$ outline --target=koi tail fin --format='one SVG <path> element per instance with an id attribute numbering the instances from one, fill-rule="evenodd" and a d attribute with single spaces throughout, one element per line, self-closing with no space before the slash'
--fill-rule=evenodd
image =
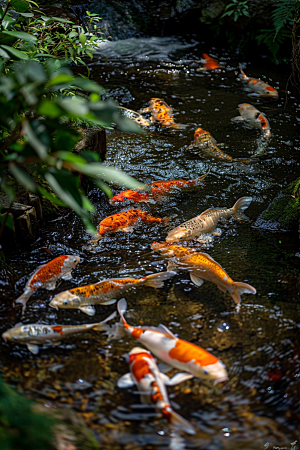
<path id="1" fill-rule="evenodd" d="M 248 77 L 244 72 L 242 69 L 241 65 L 239 66 L 241 74 L 244 79 L 248 79 Z"/>
<path id="2" fill-rule="evenodd" d="M 234 210 L 234 215 L 237 221 L 238 220 L 242 220 L 246 219 L 246 217 L 243 212 L 244 212 L 245 209 L 247 209 L 252 201 L 252 197 L 242 197 L 235 203 L 232 209 Z"/>
<path id="3" fill-rule="evenodd" d="M 248 284 L 241 282 L 234 282 L 234 284 L 235 288 L 233 292 L 230 293 L 233 299 L 237 306 L 237 312 L 239 311 L 240 307 L 241 299 L 241 295 L 245 293 L 252 294 L 256 294 L 256 289 L 252 286 Z"/>
<path id="4" fill-rule="evenodd" d="M 18 297 L 15 301 L 15 303 L 19 303 L 22 304 L 22 317 L 25 311 L 26 305 L 29 298 L 33 295 L 33 291 L 27 291 L 25 290 L 22 295 Z"/>
<path id="5" fill-rule="evenodd" d="M 175 275 L 175 272 L 167 271 L 163 272 L 162 272 L 149 275 L 143 278 L 143 284 L 154 288 L 160 288 L 164 286 L 164 281 L 167 280 Z"/>
<path id="6" fill-rule="evenodd" d="M 123 298 L 118 301 L 117 306 L 118 311 L 124 326 L 127 327 L 128 327 L 128 325 L 124 317 L 124 313 L 126 312 L 127 308 L 127 303 L 125 299 Z"/>
<path id="7" fill-rule="evenodd" d="M 182 124 L 172 123 L 172 124 L 168 126 L 168 128 L 177 129 L 182 129 L 186 127 Z"/>
<path id="8" fill-rule="evenodd" d="M 167 419 L 170 425 L 174 427 L 176 430 L 180 430 L 192 435 L 196 434 L 196 431 L 192 425 L 185 419 L 174 411 L 172 410 L 170 411 L 166 409 L 162 409 L 162 413 Z"/>
<path id="9" fill-rule="evenodd" d="M 114 312 L 101 322 L 97 324 L 95 324 L 92 328 L 93 330 L 100 331 L 108 331 L 112 328 L 105 323 L 113 319 L 116 315 L 117 314 L 115 310 Z"/>
<path id="10" fill-rule="evenodd" d="M 162 219 L 162 223 L 166 225 L 167 224 L 168 224 L 170 220 L 171 220 L 173 216 L 168 216 L 170 217 L 166 217 Z"/>

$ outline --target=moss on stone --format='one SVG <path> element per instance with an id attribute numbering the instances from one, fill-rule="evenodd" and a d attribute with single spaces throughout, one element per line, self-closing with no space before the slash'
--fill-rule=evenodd
<path id="1" fill-rule="evenodd" d="M 283 228 L 287 229 L 291 229 L 299 226 L 299 217 L 300 209 L 299 200 L 300 178 L 291 183 L 288 187 L 283 190 L 281 195 L 275 200 L 263 215 L 263 218 L 267 220 L 273 220 L 278 221 Z"/>

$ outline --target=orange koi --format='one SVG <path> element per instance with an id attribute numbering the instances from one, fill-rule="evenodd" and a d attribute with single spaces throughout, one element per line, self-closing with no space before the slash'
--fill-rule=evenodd
<path id="1" fill-rule="evenodd" d="M 61 278 L 65 280 L 72 278 L 71 271 L 80 261 L 80 257 L 71 255 L 64 255 L 56 258 L 51 261 L 50 262 L 39 267 L 28 281 L 26 284 L 25 289 L 23 294 L 15 300 L 15 303 L 21 303 L 23 306 L 22 311 L 23 315 L 24 313 L 28 299 L 32 296 L 35 291 L 41 287 L 42 287 L 48 290 L 53 290 L 56 286 L 56 282 Z"/>
<path id="2" fill-rule="evenodd" d="M 241 68 L 240 69 L 242 77 L 242 80 L 247 83 L 248 87 L 258 96 L 263 97 L 274 97 L 272 98 L 278 97 L 278 91 L 267 83 L 259 79 L 252 78 L 247 76 Z"/>
<path id="3" fill-rule="evenodd" d="M 134 327 L 129 325 L 126 321 L 124 317 L 127 307 L 127 303 L 125 299 L 121 299 L 117 305 L 118 310 L 124 326 L 127 333 L 138 340 L 158 358 L 171 366 L 189 373 L 199 378 L 205 379 L 216 380 L 216 382 L 223 381 L 228 379 L 226 368 L 222 362 L 212 354 L 200 347 L 187 341 L 180 339 L 173 334 L 168 328 L 163 325 L 159 325 L 159 327 Z"/>
<path id="4" fill-rule="evenodd" d="M 124 290 L 134 286 L 143 285 L 155 288 L 163 287 L 164 281 L 172 277 L 176 273 L 170 272 L 162 272 L 146 276 L 139 279 L 135 278 L 119 278 L 103 280 L 97 283 L 84 286 L 77 287 L 60 293 L 55 296 L 50 303 L 50 306 L 57 309 L 59 308 L 78 309 L 92 317 L 95 313 L 94 305 L 108 305 L 115 303 L 116 299 Z"/>
<path id="5" fill-rule="evenodd" d="M 177 430 L 185 431 L 189 434 L 195 434 L 195 429 L 189 422 L 173 411 L 169 401 L 165 385 L 175 385 L 193 377 L 191 374 L 176 374 L 171 380 L 164 374 L 160 372 L 150 352 L 138 347 L 134 347 L 129 354 L 129 360 L 130 372 L 122 376 L 118 381 L 118 387 L 124 388 L 136 385 L 141 395 L 141 400 L 143 404 L 154 406 L 157 412 L 160 412 L 167 420 L 169 424 Z"/>
<path id="6" fill-rule="evenodd" d="M 162 219 L 151 215 L 140 209 L 133 209 L 133 208 L 123 212 L 117 213 L 113 215 L 107 217 L 100 222 L 99 231 L 99 237 L 95 241 L 91 241 L 94 243 L 98 242 L 102 235 L 111 232 L 120 232 L 118 231 L 131 232 L 135 224 L 140 220 L 145 223 L 166 223 L 168 220 L 168 218 Z"/>
<path id="7" fill-rule="evenodd" d="M 181 180 L 159 181 L 152 182 L 150 185 L 148 185 L 151 190 L 150 192 L 142 192 L 142 189 L 128 190 L 124 191 L 116 195 L 108 201 L 112 204 L 116 202 L 120 202 L 128 200 L 135 202 L 151 202 L 162 200 L 163 196 L 173 192 L 176 190 L 188 188 L 196 185 L 200 184 L 203 180 L 208 174 L 209 172 L 196 179 L 192 180 Z"/>
<path id="8" fill-rule="evenodd" d="M 143 113 L 150 113 L 151 115 L 150 122 L 153 123 L 158 122 L 162 127 L 169 128 L 173 128 L 178 129 L 182 127 L 181 125 L 175 123 L 174 121 L 172 108 L 163 100 L 158 98 L 152 98 L 149 103 L 149 107 L 143 109 L 138 112 Z"/>
<path id="9" fill-rule="evenodd" d="M 203 63 L 203 67 L 196 70 L 211 70 L 218 69 L 219 67 L 217 60 L 209 56 L 208 54 L 204 53 L 203 52 L 203 57 L 204 59 L 202 63 Z"/>
<path id="10" fill-rule="evenodd" d="M 205 280 L 215 283 L 222 292 L 229 292 L 237 306 L 237 311 L 239 311 L 242 293 L 254 294 L 256 293 L 256 289 L 250 285 L 242 282 L 236 282 L 232 280 L 221 266 L 209 255 L 207 253 L 197 252 L 193 249 L 188 247 L 184 247 L 165 242 L 154 242 L 151 247 L 155 251 L 159 252 L 164 257 L 171 260 L 168 266 L 168 270 L 176 270 L 176 268 L 183 270 L 187 270 L 190 274 L 191 281 L 197 286 L 201 286 Z"/>

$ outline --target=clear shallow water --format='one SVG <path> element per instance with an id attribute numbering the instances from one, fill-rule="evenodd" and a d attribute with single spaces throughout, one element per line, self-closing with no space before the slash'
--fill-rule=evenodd
<path id="1" fill-rule="evenodd" d="M 247 63 L 245 70 L 248 76 L 261 77 L 280 90 L 280 100 L 274 101 L 250 97 L 237 77 L 239 60 L 230 59 L 225 52 L 219 55 L 200 46 L 184 47 L 186 43 L 173 41 L 169 51 L 170 39 L 161 40 L 161 54 L 155 37 L 155 45 L 151 48 L 151 40 L 131 40 L 119 43 L 118 57 L 114 58 L 116 42 L 107 45 L 108 65 L 103 57 L 92 64 L 92 75 L 120 104 L 134 110 L 145 107 L 151 97 L 161 97 L 173 108 L 175 121 L 185 125 L 184 129 L 167 132 L 155 129 L 144 135 L 125 134 L 115 130 L 107 132 L 108 144 L 107 164 L 114 165 L 147 183 L 160 179 L 192 179 L 211 170 L 204 185 L 180 192 L 155 205 L 143 204 L 137 206 L 158 217 L 171 217 L 169 224 L 140 225 L 131 233 L 105 237 L 93 251 L 89 244 L 90 237 L 74 214 L 48 223 L 30 250 L 12 253 L 9 262 L 16 274 L 15 283 L 1 285 L 2 301 L 0 312 L 0 332 L 20 322 L 20 308 L 12 308 L 12 301 L 20 294 L 29 275 L 38 266 L 62 254 L 78 254 L 83 260 L 73 272 L 74 279 L 63 283 L 52 293 L 41 289 L 29 300 L 24 322 L 79 324 L 103 320 L 115 309 L 114 305 L 96 307 L 96 316 L 92 318 L 76 310 L 53 310 L 48 305 L 52 295 L 66 289 L 112 277 L 141 276 L 166 269 L 166 262 L 151 250 L 151 242 L 165 239 L 167 231 L 210 207 L 224 206 L 231 207 L 239 197 L 248 195 L 254 198 L 246 213 L 249 220 L 243 224 L 232 220 L 220 226 L 223 232 L 207 251 L 234 280 L 248 282 L 257 289 L 257 295 L 243 295 L 240 314 L 236 314 L 230 295 L 222 293 L 214 284 L 207 282 L 199 288 L 192 284 L 186 272 L 180 272 L 160 290 L 140 286 L 124 293 L 129 308 L 126 317 L 131 325 L 156 325 L 163 323 L 182 338 L 206 348 L 225 363 L 230 379 L 228 383 L 217 385 L 199 380 L 191 380 L 169 390 L 170 399 L 179 413 L 194 424 L 198 434 L 192 437 L 170 436 L 164 421 L 134 406 L 140 402 L 135 388 L 121 391 L 116 385 L 118 378 L 129 370 L 125 356 L 137 342 L 129 338 L 108 342 L 105 334 L 93 333 L 72 337 L 56 347 L 43 348 L 37 357 L 28 352 L 26 347 L 1 342 L 1 369 L 7 380 L 31 397 L 36 398 L 48 407 L 71 406 L 93 429 L 102 448 L 121 449 L 261 449 L 274 446 L 290 448 L 299 437 L 300 320 L 299 315 L 299 244 L 297 233 L 273 232 L 253 226 L 258 218 L 283 187 L 299 176 L 299 135 L 300 105 L 292 96 L 284 109 L 287 71 L 262 62 L 256 65 Z M 222 150 L 235 158 L 248 158 L 258 149 L 259 131 L 246 129 L 229 121 L 238 114 L 236 107 L 243 102 L 251 103 L 268 116 L 272 134 L 265 157 L 248 165 L 238 162 L 229 163 L 202 158 L 186 149 L 192 140 L 195 129 L 199 126 L 209 131 L 219 143 L 224 143 Z M 102 192 L 95 190 L 89 195 L 97 207 L 94 224 L 113 213 L 132 207 L 124 204 L 111 206 Z M 216 73 L 196 72 L 203 51 L 219 58 L 225 67 Z M 156 55 L 152 62 L 143 61 L 143 46 L 147 44 L 144 56 Z M 51 255 L 44 251 L 43 246 L 52 251 Z M 192 245 L 201 250 L 200 244 Z"/>

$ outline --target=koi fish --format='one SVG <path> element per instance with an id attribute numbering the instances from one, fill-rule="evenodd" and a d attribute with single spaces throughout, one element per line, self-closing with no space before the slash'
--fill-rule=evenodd
<path id="1" fill-rule="evenodd" d="M 48 263 L 40 266 L 34 273 L 31 277 L 26 284 L 25 289 L 23 294 L 15 300 L 15 303 L 20 303 L 23 305 L 22 312 L 23 315 L 24 313 L 28 299 L 32 296 L 35 291 L 41 287 L 42 287 L 48 290 L 53 290 L 56 286 L 56 282 L 60 279 L 68 280 L 72 278 L 71 271 L 80 261 L 80 257 L 72 255 L 65 255 L 57 257 Z"/>
<path id="2" fill-rule="evenodd" d="M 176 274 L 172 272 L 162 272 L 149 275 L 139 279 L 133 278 L 117 278 L 104 280 L 98 283 L 74 288 L 60 293 L 55 296 L 50 303 L 50 306 L 57 309 L 59 308 L 70 309 L 78 309 L 91 316 L 95 315 L 95 309 L 93 305 L 109 305 L 115 303 L 120 292 L 133 286 L 143 285 L 158 288 L 162 287 L 165 281 Z"/>
<path id="3" fill-rule="evenodd" d="M 150 126 L 150 122 L 137 112 L 121 106 L 118 107 L 123 110 L 125 116 L 131 119 L 137 123 L 141 126 L 145 127 L 149 127 Z"/>
<path id="4" fill-rule="evenodd" d="M 217 358 L 210 353 L 198 346 L 175 336 L 168 328 L 163 325 L 156 327 L 134 327 L 129 325 L 126 321 L 124 317 L 127 307 L 127 303 L 125 299 L 121 299 L 117 304 L 117 308 L 126 331 L 129 334 L 140 342 L 158 358 L 170 366 L 189 373 L 198 378 L 214 380 L 218 382 L 224 381 L 228 379 L 227 372 L 224 364 Z"/>
<path id="5" fill-rule="evenodd" d="M 131 190 L 127 190 L 120 193 L 115 196 L 109 200 L 109 203 L 114 204 L 114 203 L 129 200 L 136 202 L 153 202 L 156 200 L 162 200 L 163 196 L 173 192 L 176 190 L 188 188 L 196 185 L 200 184 L 203 180 L 208 174 L 209 172 L 193 180 L 181 180 L 159 181 L 152 182 L 149 186 L 150 191 L 148 192 L 143 191 L 142 188 Z"/>
<path id="6" fill-rule="evenodd" d="M 164 219 L 153 216 L 140 209 L 133 209 L 133 208 L 123 212 L 117 213 L 113 215 L 107 217 L 100 222 L 99 231 L 98 230 L 99 236 L 96 240 L 92 241 L 94 243 L 98 242 L 102 235 L 111 232 L 120 232 L 118 231 L 131 232 L 135 224 L 140 220 L 145 223 L 166 223 L 170 218 L 164 218 Z"/>
<path id="7" fill-rule="evenodd" d="M 242 103 L 244 104 L 240 104 L 238 109 L 240 114 L 241 115 L 234 118 L 230 120 L 235 121 L 243 121 L 248 127 L 253 128 L 258 128 L 264 132 L 264 137 L 271 137 L 270 126 L 268 120 L 265 115 L 252 105 L 247 103 Z"/>
<path id="8" fill-rule="evenodd" d="M 166 238 L 166 243 L 172 243 L 181 240 L 190 240 L 203 234 L 210 233 L 220 234 L 220 230 L 215 232 L 216 227 L 220 219 L 228 219 L 233 216 L 238 220 L 240 220 L 245 217 L 243 213 L 249 206 L 252 200 L 252 197 L 242 197 L 234 204 L 232 208 L 225 208 L 223 207 L 207 209 L 199 215 L 183 223 L 169 232 Z"/>
<path id="9" fill-rule="evenodd" d="M 203 67 L 198 68 L 197 71 L 210 70 L 218 69 L 219 67 L 217 60 L 209 56 L 208 54 L 204 53 L 203 54 L 203 60 L 201 61 L 203 65 Z"/>
<path id="10" fill-rule="evenodd" d="M 28 349 L 31 353 L 36 354 L 39 352 L 39 345 L 46 344 L 51 344 L 78 333 L 83 333 L 90 330 L 101 331 L 106 331 L 108 326 L 104 324 L 115 317 L 116 311 L 102 322 L 93 324 L 75 325 L 53 325 L 35 324 L 17 325 L 3 333 L 2 338 L 13 342 L 26 345 Z"/>
<path id="11" fill-rule="evenodd" d="M 194 134 L 194 140 L 192 144 L 186 150 L 194 150 L 192 149 L 200 150 L 201 152 L 200 156 L 206 156 L 224 160 L 233 161 L 232 157 L 223 152 L 217 147 L 215 139 L 212 137 L 210 133 L 206 131 L 201 128 L 197 128 Z"/>
<path id="12" fill-rule="evenodd" d="M 159 252 L 164 257 L 170 260 L 168 267 L 168 270 L 176 270 L 176 268 L 183 270 L 187 270 L 190 274 L 191 281 L 197 286 L 201 286 L 205 280 L 213 282 L 223 292 L 229 292 L 237 306 L 237 312 L 240 308 L 241 296 L 243 293 L 256 294 L 256 289 L 250 285 L 242 282 L 237 282 L 233 281 L 219 264 L 209 255 L 205 253 L 197 252 L 193 249 L 187 247 L 183 247 L 165 242 L 154 242 L 151 247 L 155 251 Z"/>
<path id="13" fill-rule="evenodd" d="M 252 90 L 253 90 L 256 95 L 262 97 L 278 97 L 278 91 L 265 82 L 259 79 L 248 77 L 240 67 L 241 74 L 242 76 L 242 80 L 247 83 L 248 87 Z"/>
<path id="14" fill-rule="evenodd" d="M 191 374 L 176 374 L 171 380 L 164 374 L 160 372 L 150 352 L 138 347 L 134 347 L 129 354 L 129 360 L 130 372 L 122 376 L 118 381 L 118 387 L 124 388 L 136 385 L 141 395 L 141 400 L 143 404 L 154 406 L 157 412 L 160 412 L 167 420 L 169 424 L 177 430 L 184 431 L 189 434 L 195 434 L 195 429 L 190 423 L 175 412 L 172 408 L 169 401 L 165 385 L 175 385 L 193 377 Z"/>
<path id="15" fill-rule="evenodd" d="M 152 98 L 149 103 L 149 107 L 140 110 L 139 113 L 150 113 L 151 115 L 150 122 L 153 123 L 158 122 L 162 127 L 178 129 L 183 127 L 180 125 L 175 123 L 174 121 L 172 108 L 163 100 L 158 98 Z"/>

